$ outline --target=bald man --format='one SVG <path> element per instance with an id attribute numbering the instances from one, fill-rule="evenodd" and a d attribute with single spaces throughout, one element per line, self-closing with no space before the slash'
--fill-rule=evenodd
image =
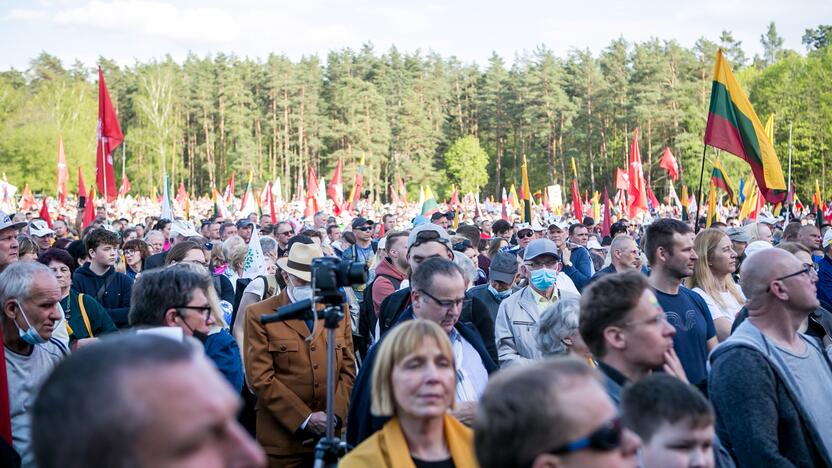
<path id="1" fill-rule="evenodd" d="M 610 261 L 610 265 L 605 268 L 598 271 L 590 281 L 593 282 L 604 275 L 616 273 L 620 273 L 631 270 L 637 270 L 641 268 L 641 262 L 640 251 L 635 241 L 631 236 L 622 234 L 615 237 L 612 241 L 609 249 Z"/>
<path id="2" fill-rule="evenodd" d="M 748 320 L 744 321 L 727 340 L 709 355 L 712 367 L 709 379 L 709 395 L 717 413 L 717 429 L 720 440 L 732 451 L 739 466 L 832 466 L 832 388 L 832 369 L 822 347 L 816 339 L 798 332 L 800 326 L 819 305 L 816 295 L 817 276 L 811 264 L 805 264 L 786 251 L 772 248 L 751 256 L 741 266 L 741 286 L 747 298 Z"/>

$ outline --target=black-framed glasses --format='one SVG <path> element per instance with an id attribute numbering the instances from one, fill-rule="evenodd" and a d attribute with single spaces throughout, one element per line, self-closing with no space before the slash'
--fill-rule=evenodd
<path id="1" fill-rule="evenodd" d="M 518 231 L 517 236 L 518 239 L 523 239 L 534 236 L 534 232 L 531 230 L 520 230 L 522 231 Z"/>
<path id="2" fill-rule="evenodd" d="M 194 306 L 183 305 L 179 306 L 174 306 L 170 308 L 176 309 L 181 315 L 181 309 L 187 310 L 196 311 L 202 315 L 205 320 L 207 320 L 213 310 L 211 306 Z"/>
<path id="3" fill-rule="evenodd" d="M 567 454 L 586 449 L 591 449 L 601 451 L 608 451 L 616 449 L 620 447 L 623 439 L 623 431 L 619 417 L 615 417 L 587 436 L 547 452 L 554 455 Z"/>
<path id="4" fill-rule="evenodd" d="M 465 299 L 464 297 L 459 299 L 447 300 L 441 300 L 435 297 L 426 291 L 424 290 L 418 290 L 427 296 L 435 302 L 440 306 L 444 308 L 457 307 L 461 306 Z"/>
<path id="5" fill-rule="evenodd" d="M 771 281 L 783 281 L 790 278 L 798 276 L 802 274 L 810 275 L 815 272 L 815 268 L 813 264 L 804 263 L 802 269 L 796 272 L 780 277 L 776 278 Z M 770 283 L 766 291 L 767 292 L 771 292 L 771 286 Z"/>
<path id="6" fill-rule="evenodd" d="M 560 266 L 561 262 L 560 260 L 551 260 L 547 261 L 529 261 L 524 264 L 532 269 L 547 268 L 552 269 L 556 269 Z"/>

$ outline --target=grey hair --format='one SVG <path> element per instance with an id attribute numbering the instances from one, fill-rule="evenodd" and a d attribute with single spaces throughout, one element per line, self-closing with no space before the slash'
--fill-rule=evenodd
<path id="1" fill-rule="evenodd" d="M 46 273 L 52 276 L 52 271 L 46 266 L 38 262 L 22 262 L 18 261 L 11 264 L 0 274 L 0 305 L 5 304 L 8 300 L 13 299 L 23 301 L 29 299 L 32 286 L 34 285 L 33 276 L 38 273 Z"/>
<path id="2" fill-rule="evenodd" d="M 151 236 L 152 237 L 156 235 L 161 235 L 164 239 L 164 234 L 162 231 L 158 230 L 149 230 L 145 235 L 143 240 L 148 243 L 150 243 Z"/>
<path id="3" fill-rule="evenodd" d="M 163 326 L 165 312 L 172 307 L 185 305 L 192 300 L 194 290 L 202 289 L 207 296 L 212 285 L 212 279 L 206 274 L 198 273 L 188 266 L 174 265 L 169 267 L 150 270 L 142 273 L 138 280 L 133 284 L 128 320 L 131 327 L 140 326 Z"/>
<path id="4" fill-rule="evenodd" d="M 561 341 L 578 332 L 580 313 L 580 301 L 575 298 L 560 299 L 556 304 L 548 307 L 541 316 L 536 339 L 538 347 L 544 356 L 565 355 L 569 354 L 569 348 Z"/>
<path id="5" fill-rule="evenodd" d="M 464 273 L 464 278 L 470 283 L 474 283 L 478 278 L 477 266 L 473 262 L 470 258 L 467 257 L 463 252 L 453 251 L 454 257 L 453 262 L 458 266 L 459 266 Z"/>
<path id="6" fill-rule="evenodd" d="M 268 253 L 272 252 L 276 253 L 278 248 L 277 242 L 273 237 L 264 236 L 259 238 L 260 242 L 260 245 L 264 255 L 268 254 Z"/>

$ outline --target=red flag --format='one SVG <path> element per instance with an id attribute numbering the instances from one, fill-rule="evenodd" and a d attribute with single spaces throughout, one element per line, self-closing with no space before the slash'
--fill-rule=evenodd
<path id="1" fill-rule="evenodd" d="M 60 206 L 64 208 L 67 194 L 66 184 L 68 179 L 68 171 L 62 137 L 59 137 L 59 145 L 57 171 L 57 190 Z"/>
<path id="2" fill-rule="evenodd" d="M 183 207 L 188 197 L 188 194 L 186 190 L 183 182 L 180 182 L 177 192 L 176 200 L 180 207 Z"/>
<path id="3" fill-rule="evenodd" d="M 36 206 L 36 201 L 34 197 L 28 184 L 26 183 L 21 198 L 20 207 L 22 211 L 28 211 L 32 209 Z"/>
<path id="4" fill-rule="evenodd" d="M 86 202 L 85 208 L 82 220 L 82 228 L 85 228 L 92 224 L 95 219 L 95 187 L 93 184 L 90 188 L 89 194 L 90 195 Z"/>
<path id="5" fill-rule="evenodd" d="M 628 170 L 629 183 L 628 192 L 628 205 L 629 215 L 633 220 L 639 213 L 648 210 L 644 176 L 638 144 L 638 127 L 634 131 L 633 139 L 631 145 L 630 160 Z"/>
<path id="6" fill-rule="evenodd" d="M 391 196 L 391 200 L 394 205 L 402 204 L 401 203 L 401 199 L 400 199 L 396 189 L 392 184 L 390 187 Z"/>
<path id="7" fill-rule="evenodd" d="M 114 170 L 112 152 L 123 142 L 123 137 L 106 85 L 101 68 L 99 66 L 99 92 L 98 139 L 96 159 L 96 184 L 99 192 L 105 194 L 106 202 L 115 200 L 117 193 L 114 177 Z"/>
<path id="8" fill-rule="evenodd" d="M 647 186 L 647 193 L 649 200 L 652 205 L 652 209 L 658 209 L 659 206 L 659 202 L 652 190 L 651 187 Z"/>
<path id="9" fill-rule="evenodd" d="M 270 181 L 268 186 L 269 200 L 269 205 L 271 220 L 272 224 L 277 224 L 277 219 L 274 201 L 274 196 L 272 191 L 273 187 Z"/>
<path id="10" fill-rule="evenodd" d="M 125 172 L 122 178 L 119 189 L 118 194 L 118 196 L 123 198 L 131 189 L 131 185 L 127 176 Z"/>
<path id="11" fill-rule="evenodd" d="M 452 194 L 450 202 L 450 206 L 456 207 L 456 206 L 460 205 L 460 201 L 458 195 L 458 191 L 455 187 L 454 190 Z"/>
<path id="12" fill-rule="evenodd" d="M 602 230 L 601 232 L 603 236 L 609 236 L 611 229 L 611 217 L 610 200 L 608 194 L 607 188 L 605 186 L 604 193 L 604 206 L 603 217 Z"/>
<path id="13" fill-rule="evenodd" d="M 407 191 L 406 187 L 401 178 L 401 176 L 397 175 L 398 187 L 398 192 L 399 196 L 406 205 L 407 201 Z"/>
<path id="14" fill-rule="evenodd" d="M 354 206 L 360 198 L 363 190 L 363 165 L 359 165 L 359 166 L 355 175 L 353 191 L 353 197 L 350 201 Z"/>
<path id="15" fill-rule="evenodd" d="M 46 221 L 47 225 L 51 228 L 52 226 L 52 222 L 51 217 L 48 210 L 47 201 L 47 197 L 44 197 L 43 199 L 41 208 L 39 214 L 40 218 Z"/>
<path id="16" fill-rule="evenodd" d="M 573 178 L 572 185 L 572 194 L 573 214 L 576 219 L 581 222 L 583 218 L 583 203 L 580 196 L 578 189 L 577 183 L 577 179 Z"/>
<path id="17" fill-rule="evenodd" d="M 343 203 L 342 163 L 341 159 L 339 159 L 327 189 L 327 194 L 333 201 L 335 215 L 339 215 L 341 211 L 341 207 Z"/>
<path id="18" fill-rule="evenodd" d="M 616 168 L 616 179 L 615 186 L 616 190 L 629 190 L 629 179 L 626 171 L 620 168 Z"/>
<path id="19" fill-rule="evenodd" d="M 226 204 L 231 204 L 233 199 L 235 187 L 234 173 L 232 172 L 225 190 L 223 196 L 225 200 Z"/>
<path id="20" fill-rule="evenodd" d="M 319 186 L 315 170 L 311 165 L 309 168 L 307 183 L 307 193 L 306 197 L 308 206 L 308 200 L 312 199 L 315 212 L 317 212 L 319 208 L 318 195 L 319 190 Z"/>
<path id="21" fill-rule="evenodd" d="M 679 176 L 678 168 L 678 164 L 676 159 L 671 152 L 669 148 L 666 147 L 660 159 L 659 166 L 667 170 L 669 175 L 673 181 L 677 180 Z"/>
<path id="22" fill-rule="evenodd" d="M 80 165 L 78 167 L 78 194 L 79 198 L 83 197 L 86 198 L 86 190 L 84 182 Z"/>

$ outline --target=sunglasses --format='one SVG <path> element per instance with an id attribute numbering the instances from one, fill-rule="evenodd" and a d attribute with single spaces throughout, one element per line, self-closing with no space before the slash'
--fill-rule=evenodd
<path id="1" fill-rule="evenodd" d="M 371 231 L 373 228 L 370 226 L 366 226 L 362 227 L 358 227 L 353 229 L 356 230 L 364 232 Z"/>
<path id="2" fill-rule="evenodd" d="M 469 239 L 468 241 L 467 239 L 465 240 L 457 243 L 452 246 L 455 251 L 463 252 L 469 248 L 473 248 L 473 246 Z"/>
<path id="3" fill-rule="evenodd" d="M 278 235 L 289 235 L 289 236 L 293 235 L 294 232 L 290 230 L 291 231 L 278 232 Z"/>
<path id="4" fill-rule="evenodd" d="M 623 432 L 621 424 L 620 418 L 616 417 L 603 425 L 587 436 L 547 452 L 556 455 L 572 453 L 578 451 L 586 449 L 591 449 L 601 451 L 609 451 L 619 448 L 622 442 L 622 436 Z"/>
<path id="5" fill-rule="evenodd" d="M 534 235 L 533 231 L 529 230 L 522 230 L 517 233 L 517 238 L 519 239 L 523 239 L 531 237 Z"/>

